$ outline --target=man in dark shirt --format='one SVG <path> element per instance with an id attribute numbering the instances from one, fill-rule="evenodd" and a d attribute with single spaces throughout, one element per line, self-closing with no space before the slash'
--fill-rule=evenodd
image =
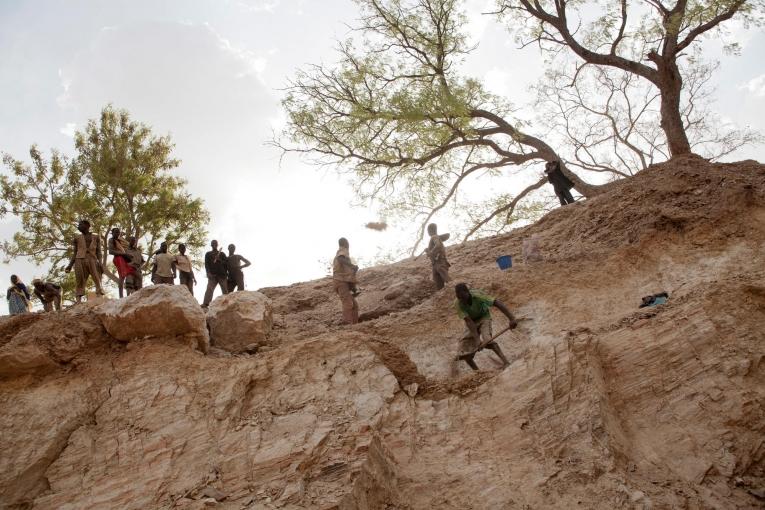
<path id="1" fill-rule="evenodd" d="M 242 269 L 252 265 L 247 259 L 240 255 L 235 253 L 236 248 L 234 244 L 229 244 L 228 249 L 229 253 L 227 258 L 228 276 L 228 286 L 230 293 L 235 290 L 240 291 L 244 290 L 244 282 Z"/>
<path id="2" fill-rule="evenodd" d="M 212 300 L 213 294 L 216 286 L 220 286 L 222 294 L 228 294 L 227 275 L 228 275 L 227 264 L 227 257 L 222 251 L 218 250 L 218 243 L 216 239 L 211 242 L 212 250 L 205 254 L 205 266 L 208 282 L 202 306 L 207 307 Z"/>
<path id="3" fill-rule="evenodd" d="M 553 186 L 556 195 L 559 199 L 562 206 L 573 203 L 575 201 L 569 190 L 574 187 L 573 182 L 562 172 L 559 161 L 550 161 L 546 163 L 544 171 L 548 180 Z"/>

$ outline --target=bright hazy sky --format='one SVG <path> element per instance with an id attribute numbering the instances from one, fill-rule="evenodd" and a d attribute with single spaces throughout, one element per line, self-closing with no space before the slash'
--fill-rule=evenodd
<path id="1" fill-rule="evenodd" d="M 349 237 L 353 256 L 367 261 L 388 247 L 410 244 L 395 228 L 383 234 L 362 228 L 364 223 L 376 219 L 373 209 L 349 207 L 354 197 L 346 182 L 329 169 L 317 169 L 290 155 L 280 162 L 278 151 L 263 144 L 282 121 L 279 90 L 296 70 L 309 63 L 334 62 L 334 40 L 343 39 L 358 10 L 351 0 L 234 0 L 28 1 L 0 0 L 0 150 L 27 162 L 29 145 L 36 142 L 44 152 L 54 148 L 73 153 L 72 133 L 108 103 L 128 110 L 134 119 L 151 125 L 157 134 L 171 134 L 176 146 L 174 155 L 183 161 L 178 173 L 187 179 L 190 192 L 204 199 L 211 214 L 210 235 L 224 246 L 232 242 L 254 264 L 244 272 L 249 289 L 290 283 L 325 275 L 339 236 Z M 508 95 L 518 105 L 530 97 L 526 89 L 542 71 L 536 48 L 518 51 L 506 31 L 480 12 L 490 10 L 491 0 L 468 0 L 469 32 L 481 44 L 465 65 L 469 73 L 483 79 L 492 91 Z M 744 46 L 741 57 L 723 57 L 716 42 L 707 43 L 709 54 L 723 60 L 715 79 L 718 90 L 717 110 L 729 121 L 765 132 L 765 34 L 760 30 L 743 31 L 734 26 L 734 36 Z M 45 271 L 21 260 L 3 266 L 2 279 L 16 272 L 27 283 Z M 748 148 L 728 159 L 765 159 L 765 148 Z M 8 239 L 20 224 L 8 217 L 0 222 L 0 239 Z M 206 281 L 203 274 L 195 293 L 200 300 Z M 7 311 L 5 300 L 0 300 L 0 314 Z"/>

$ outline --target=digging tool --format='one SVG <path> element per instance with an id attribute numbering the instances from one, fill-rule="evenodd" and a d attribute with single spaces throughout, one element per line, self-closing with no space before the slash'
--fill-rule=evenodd
<path id="1" fill-rule="evenodd" d="M 491 339 L 483 341 L 473 350 L 470 352 L 458 354 L 455 359 L 458 361 L 469 355 L 474 354 L 483 349 L 490 343 L 492 342 L 500 336 L 512 329 L 509 325 L 491 338 Z"/>

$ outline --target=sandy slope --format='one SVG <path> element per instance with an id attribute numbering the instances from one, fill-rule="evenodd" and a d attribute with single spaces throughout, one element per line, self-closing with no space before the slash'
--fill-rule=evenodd
<path id="1" fill-rule="evenodd" d="M 266 290 L 277 311 L 271 350 L 252 355 L 200 354 L 170 339 L 149 339 L 124 345 L 107 338 L 85 305 L 59 316 L 0 321 L 0 504 L 5 507 L 60 508 L 346 508 L 452 509 L 611 508 L 762 508 L 765 498 L 765 167 L 754 162 L 714 165 L 689 157 L 653 168 L 595 198 L 553 211 L 535 224 L 507 235 L 449 247 L 453 277 L 496 294 L 523 320 L 516 334 L 499 340 L 513 364 L 502 372 L 492 354 L 480 353 L 476 359 L 482 371 L 476 374 L 452 361 L 461 325 L 452 308 L 452 290 L 433 291 L 425 258 L 362 270 L 360 306 L 368 319 L 353 328 L 339 325 L 339 304 L 327 279 Z M 537 233 L 545 260 L 524 265 L 518 256 L 523 238 Z M 638 310 L 641 296 L 663 290 L 672 294 L 668 305 Z M 516 267 L 504 273 L 493 262 L 501 254 L 516 254 Z M 47 362 L 34 364 L 39 352 L 47 353 Z M 505 321 L 495 313 L 495 330 Z"/>

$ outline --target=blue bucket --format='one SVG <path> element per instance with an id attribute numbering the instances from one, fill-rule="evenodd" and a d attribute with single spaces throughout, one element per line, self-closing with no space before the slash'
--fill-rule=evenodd
<path id="1" fill-rule="evenodd" d="M 504 271 L 512 267 L 512 256 L 508 255 L 504 255 L 497 258 L 496 261 L 499 268 Z"/>

